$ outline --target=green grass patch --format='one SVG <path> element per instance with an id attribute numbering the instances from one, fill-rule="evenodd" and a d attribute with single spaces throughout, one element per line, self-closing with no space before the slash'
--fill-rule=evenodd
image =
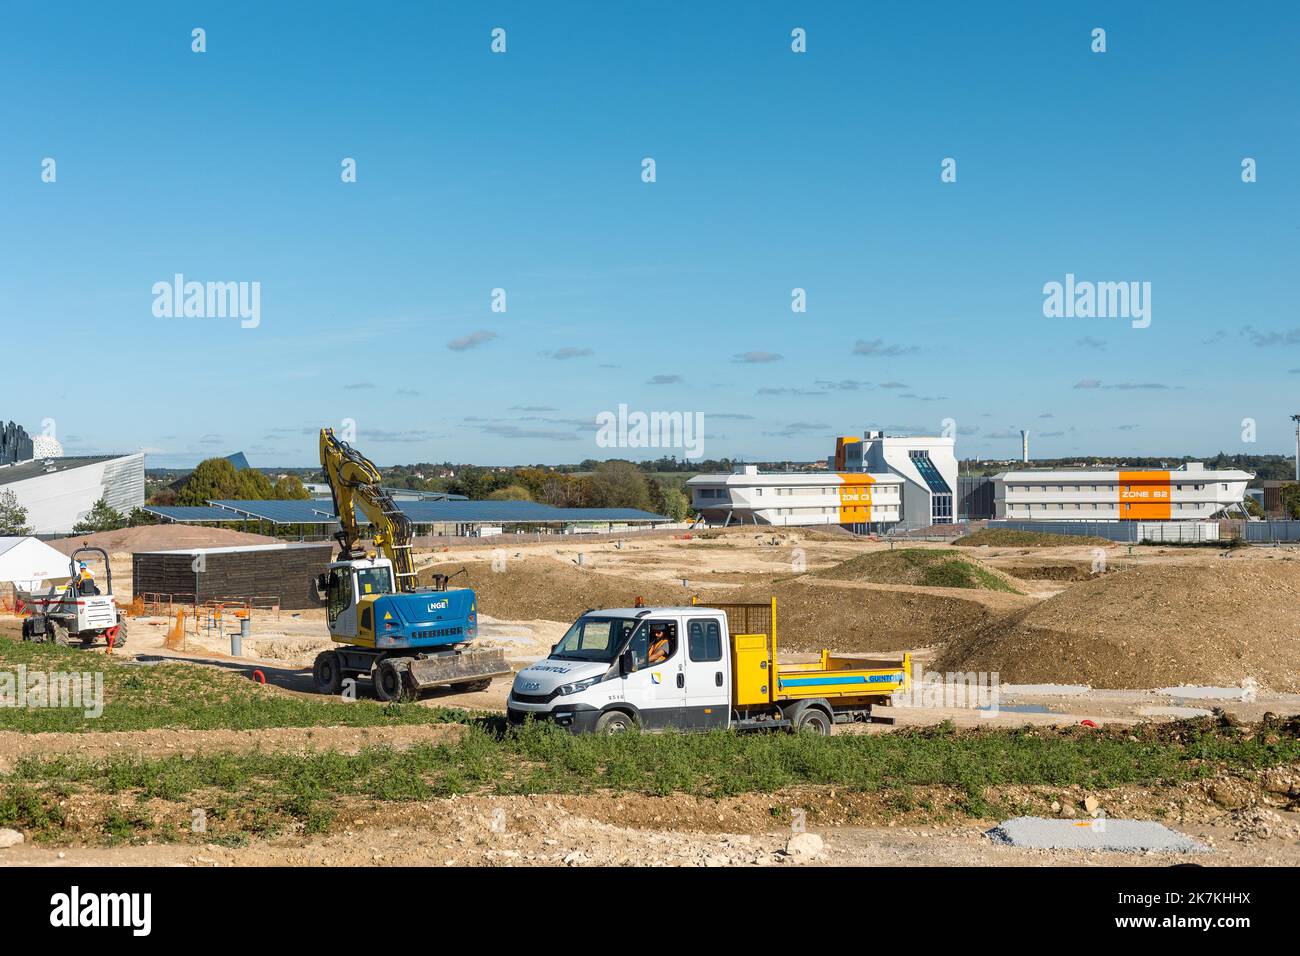
<path id="1" fill-rule="evenodd" d="M 979 589 L 1018 593 L 1005 579 L 955 549 L 919 548 L 897 548 L 889 551 L 878 551 L 856 557 L 814 573 L 816 577 L 840 580 L 866 581 L 872 583 Z"/>
<path id="2" fill-rule="evenodd" d="M 44 732 L 125 731 L 160 728 L 241 730 L 277 727 L 343 726 L 372 727 L 412 724 L 463 723 L 473 718 L 468 712 L 453 708 L 436 708 L 407 704 L 385 704 L 365 699 L 348 702 L 336 697 L 287 695 L 271 687 L 265 687 L 240 674 L 208 666 L 183 663 L 136 665 L 122 659 L 77 649 L 0 639 L 0 670 L 16 674 L 19 664 L 31 671 L 103 672 L 104 708 L 100 717 L 87 717 L 84 709 L 41 707 L 0 707 L 0 731 Z"/>
<path id="3" fill-rule="evenodd" d="M 956 546 L 965 547 L 989 546 L 1014 547 L 1106 546 L 1117 543 L 1103 537 L 1090 535 L 1073 535 L 1026 531 L 1002 528 L 984 528 L 959 538 L 952 543 Z"/>
<path id="4" fill-rule="evenodd" d="M 221 753 L 197 756 L 81 758 L 67 755 L 22 759 L 0 782 L 0 823 L 52 840 L 62 837 L 62 806 L 84 804 L 107 794 L 115 807 L 97 825 L 96 837 L 104 841 L 186 837 L 174 827 L 153 832 L 141 807 L 167 800 L 185 820 L 193 807 L 203 807 L 214 822 L 214 833 L 226 840 L 298 827 L 314 832 L 329 829 L 335 811 L 347 797 L 400 803 L 460 794 L 580 794 L 602 791 L 663 795 L 679 793 L 717 797 L 819 785 L 859 791 L 886 791 L 897 808 L 912 807 L 916 788 L 939 785 L 960 790 L 965 813 L 988 817 L 990 788 L 1012 785 L 1079 786 L 1092 790 L 1128 785 L 1166 785 L 1300 761 L 1300 721 L 1275 722 L 1267 728 L 1242 726 L 1209 718 L 1139 729 L 1089 730 L 1083 728 L 957 731 L 950 725 L 877 735 L 703 734 L 627 734 L 610 737 L 576 736 L 544 723 L 504 729 L 487 721 L 473 723 L 458 741 L 417 746 L 403 752 L 376 747 L 352 754 Z"/>

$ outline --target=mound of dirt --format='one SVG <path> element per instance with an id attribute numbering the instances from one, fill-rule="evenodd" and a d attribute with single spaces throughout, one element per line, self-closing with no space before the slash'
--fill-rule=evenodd
<path id="1" fill-rule="evenodd" d="M 932 587 L 952 587 L 1017 592 L 1006 574 L 987 566 L 965 554 L 949 548 L 907 548 L 873 552 L 851 558 L 829 568 L 814 572 L 814 576 L 835 580 L 863 581 L 881 584 L 901 584 Z"/>
<path id="2" fill-rule="evenodd" d="M 130 553 L 191 548 L 228 547 L 240 545 L 279 544 L 282 539 L 227 529 L 202 527 L 179 524 L 160 524 L 127 528 L 112 531 L 78 535 L 49 541 L 50 546 L 68 555 L 80 547 L 99 547 L 109 553 Z"/>
<path id="3" fill-rule="evenodd" d="M 1070 582 L 1085 581 L 1097 576 L 1090 564 L 1085 562 L 1055 561 L 1044 561 L 1040 563 L 1029 564 L 1021 563 L 999 563 L 996 567 L 1008 574 L 1023 581 L 1057 581 Z"/>
<path id="4" fill-rule="evenodd" d="M 1095 577 L 1041 603 L 953 640 L 935 662 L 936 670 L 998 671 L 1003 682 L 1024 683 L 1056 682 L 1085 683 L 1101 688 L 1138 689 L 1187 684 L 1238 686 L 1251 678 L 1264 688 L 1287 693 L 1300 692 L 1300 623 L 1294 610 L 1300 601 L 1300 562 L 1283 561 L 1213 562 L 1192 566 L 1146 565 Z"/>
<path id="5" fill-rule="evenodd" d="M 631 607 L 639 595 L 647 605 L 689 605 L 693 591 L 671 582 L 649 579 L 641 580 L 600 572 L 544 556 L 508 557 L 494 571 L 493 562 L 451 562 L 421 569 L 419 577 L 421 584 L 431 584 L 433 572 L 453 573 L 463 566 L 467 573 L 450 580 L 449 587 L 472 587 L 478 595 L 480 612 L 499 620 L 547 620 L 569 622 L 588 609 L 606 607 Z"/>
<path id="6" fill-rule="evenodd" d="M 777 597 L 780 647 L 794 651 L 815 652 L 825 648 L 844 653 L 897 651 L 941 644 L 955 636 L 979 628 L 996 617 L 991 610 L 973 601 L 921 592 L 874 589 L 852 589 L 815 584 L 816 578 L 781 581 L 767 588 L 751 588 L 715 597 L 711 593 L 702 597 L 706 600 L 758 602 Z"/>
<path id="7" fill-rule="evenodd" d="M 988 546 L 993 547 L 1036 547 L 1104 546 L 1115 544 L 1108 539 L 1098 536 L 1070 535 L 1016 530 L 1003 528 L 985 528 L 959 538 L 952 543 L 957 546 L 968 547 Z"/>
<path id="8" fill-rule="evenodd" d="M 825 647 L 844 653 L 899 650 L 934 644 L 984 625 L 995 616 L 988 609 L 969 601 L 931 594 L 817 585 L 815 577 L 779 578 L 741 588 L 684 588 L 677 582 L 608 573 L 541 556 L 508 557 L 496 572 L 490 562 L 465 562 L 467 574 L 453 579 L 452 586 L 471 586 L 478 594 L 480 612 L 498 620 L 545 620 L 569 622 L 590 608 L 631 606 L 639 595 L 647 605 L 687 605 L 695 594 L 705 603 L 761 603 L 777 597 L 780 647 L 793 651 L 818 651 Z M 455 561 L 421 570 L 421 583 L 430 583 L 432 571 L 453 572 L 463 565 Z"/>

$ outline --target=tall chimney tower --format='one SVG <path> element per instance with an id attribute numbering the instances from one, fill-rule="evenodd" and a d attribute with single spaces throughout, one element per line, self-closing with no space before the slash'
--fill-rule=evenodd
<path id="1" fill-rule="evenodd" d="M 1022 438 L 1022 461 L 1027 464 L 1030 461 L 1029 454 L 1029 431 L 1022 429 L 1020 433 Z"/>

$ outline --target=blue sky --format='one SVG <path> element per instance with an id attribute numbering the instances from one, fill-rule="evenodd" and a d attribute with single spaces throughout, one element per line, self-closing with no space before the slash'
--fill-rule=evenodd
<path id="1" fill-rule="evenodd" d="M 314 464 L 317 428 L 355 419 L 358 446 L 378 461 L 563 462 L 621 454 L 595 445 L 595 414 L 619 407 L 705 413 L 705 456 L 809 459 L 829 453 L 835 436 L 874 427 L 934 433 L 954 418 L 960 455 L 1015 455 L 1019 428 L 1030 428 L 1034 455 L 1288 452 L 1300 373 L 1300 315 L 1296 314 L 1300 4 L 956 4 L 781 3 L 734 4 L 206 3 L 8 5 L 0 15 L 0 55 L 8 92 L 0 103 L 0 314 L 7 353 L 0 414 L 38 432 L 48 418 L 70 453 L 149 448 L 151 465 L 177 465 L 243 448 L 255 466 Z M 1151 282 L 1151 327 L 1138 330 L 1125 319 L 1044 318 L 1042 286 L 1069 273 L 1086 280 Z M 260 282 L 259 327 L 224 318 L 156 318 L 152 286 L 179 273 L 191 280 Z M 792 28 L 806 28 L 808 53 L 790 51 Z M 489 51 L 492 28 L 507 30 L 507 53 Z M 357 183 L 339 181 L 343 157 L 357 160 Z M 1258 182 L 1241 182 L 1242 158 L 1258 161 Z M 957 160 L 957 183 L 939 181 L 944 157 Z M 191 52 L 192 28 L 207 30 L 207 53 Z M 1107 30 L 1105 54 L 1090 52 L 1092 28 Z M 794 287 L 807 290 L 807 313 L 790 311 Z M 490 311 L 492 289 L 506 289 L 507 312 Z M 1241 441 L 1245 417 L 1258 421 L 1258 442 Z M 43 158 L 56 159 L 57 182 L 41 182 Z M 655 158 L 657 182 L 641 181 L 642 158 Z"/>

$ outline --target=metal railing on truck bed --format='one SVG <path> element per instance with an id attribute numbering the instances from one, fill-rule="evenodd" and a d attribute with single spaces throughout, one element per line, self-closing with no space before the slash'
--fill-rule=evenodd
<path id="1" fill-rule="evenodd" d="M 766 603 L 701 605 L 694 597 L 692 603 L 726 613 L 732 646 L 733 694 L 738 708 L 772 705 L 782 700 L 825 698 L 841 701 L 886 702 L 891 695 L 906 688 L 910 680 L 911 658 L 909 653 L 897 659 L 834 654 L 824 648 L 818 661 L 802 663 L 780 663 L 777 658 L 777 607 L 775 598 Z"/>

